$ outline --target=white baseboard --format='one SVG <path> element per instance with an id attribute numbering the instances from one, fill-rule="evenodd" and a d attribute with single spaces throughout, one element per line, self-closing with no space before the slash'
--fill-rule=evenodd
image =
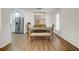
<path id="1" fill-rule="evenodd" d="M 1 43 L 0 48 L 2 48 L 6 46 L 13 41 L 9 41 L 4 44 L 2 44 Z"/>

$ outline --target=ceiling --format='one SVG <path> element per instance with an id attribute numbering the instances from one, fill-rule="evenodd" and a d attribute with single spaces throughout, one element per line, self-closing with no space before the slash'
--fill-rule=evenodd
<path id="1" fill-rule="evenodd" d="M 28 12 L 42 12 L 51 13 L 55 12 L 55 10 L 59 9 L 57 8 L 19 8 L 17 9 L 22 10 Z"/>

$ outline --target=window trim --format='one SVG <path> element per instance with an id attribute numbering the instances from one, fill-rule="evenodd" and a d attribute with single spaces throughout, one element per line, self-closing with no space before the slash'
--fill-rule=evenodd
<path id="1" fill-rule="evenodd" d="M 55 18 L 55 24 L 56 26 L 55 27 L 56 31 L 60 31 L 61 29 L 60 25 L 61 27 L 61 18 L 59 17 L 61 17 L 60 13 L 56 13 Z M 57 14 L 59 18 L 59 22 L 58 20 L 59 24 L 58 25 L 57 23 Z M 59 26 L 57 29 L 57 25 Z"/>

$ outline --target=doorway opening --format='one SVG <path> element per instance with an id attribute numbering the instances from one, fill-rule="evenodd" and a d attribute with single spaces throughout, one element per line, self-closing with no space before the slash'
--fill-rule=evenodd
<path id="1" fill-rule="evenodd" d="M 11 32 L 13 33 L 20 34 L 24 34 L 24 17 L 20 12 L 13 10 L 12 9 L 11 18 Z"/>

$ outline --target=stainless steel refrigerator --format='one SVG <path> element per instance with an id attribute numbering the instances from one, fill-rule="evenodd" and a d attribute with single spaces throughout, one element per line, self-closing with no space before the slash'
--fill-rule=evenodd
<path id="1" fill-rule="evenodd" d="M 15 17 L 15 33 L 19 34 L 23 34 L 24 32 L 24 17 Z"/>

